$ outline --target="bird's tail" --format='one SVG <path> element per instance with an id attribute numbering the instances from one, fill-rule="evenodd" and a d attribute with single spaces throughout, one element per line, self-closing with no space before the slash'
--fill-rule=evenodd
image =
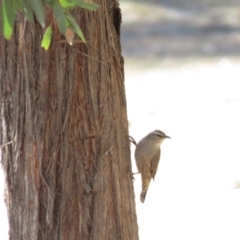
<path id="1" fill-rule="evenodd" d="M 148 189 L 151 179 L 151 176 L 146 176 L 142 174 L 142 189 L 140 197 L 141 202 L 144 203 Z"/>

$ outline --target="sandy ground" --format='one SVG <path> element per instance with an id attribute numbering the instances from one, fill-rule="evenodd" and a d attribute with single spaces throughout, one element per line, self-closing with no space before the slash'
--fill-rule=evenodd
<path id="1" fill-rule="evenodd" d="M 144 206 L 140 203 L 139 198 L 141 181 L 138 175 L 134 183 L 135 188 L 140 240 L 174 240 L 178 239 L 191 240 L 210 240 L 214 239 L 223 240 L 240 240 L 239 226 L 240 222 L 240 153 L 239 149 L 240 135 L 240 26 L 240 8 L 237 0 L 166 0 L 156 1 L 120 1 L 123 15 L 122 36 L 122 44 L 125 61 L 125 70 L 126 88 L 130 134 L 137 140 L 154 129 L 160 129 L 173 138 L 163 143 L 161 160 L 155 181 L 151 183 Z M 0 232 L 1 240 L 7 240 L 7 228 L 6 213 L 2 199 L 0 203 Z M 0 181 L 0 192 L 3 192 L 3 181 Z M 136 167 L 132 156 L 134 172 Z M 2 174 L 0 170 L 0 179 L 3 179 Z"/>

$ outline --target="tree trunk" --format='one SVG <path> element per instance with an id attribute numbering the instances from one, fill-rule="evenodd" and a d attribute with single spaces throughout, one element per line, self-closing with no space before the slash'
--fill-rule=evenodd
<path id="1" fill-rule="evenodd" d="M 6 176 L 7 190 L 6 201 L 8 210 L 11 240 L 23 239 L 28 240 L 40 239 L 83 240 L 91 239 L 102 240 L 110 239 L 117 240 L 138 240 L 138 232 L 135 208 L 134 192 L 131 173 L 131 167 L 125 92 L 124 87 L 123 59 L 121 55 L 120 34 L 121 13 L 118 4 L 115 0 L 99 0 L 99 9 L 95 12 L 75 9 L 73 14 L 82 29 L 87 40 L 86 45 L 79 41 L 69 46 L 55 25 L 53 40 L 49 51 L 45 51 L 40 47 L 43 31 L 37 23 L 31 24 L 24 21 L 23 15 L 18 15 L 15 25 L 15 32 L 10 41 L 6 41 L 0 32 L 0 97 L 1 101 L 0 136 L 0 145 L 13 140 L 12 143 L 2 147 L 3 156 L 2 161 Z M 52 12 L 48 9 L 46 18 L 47 25 L 54 24 Z"/>

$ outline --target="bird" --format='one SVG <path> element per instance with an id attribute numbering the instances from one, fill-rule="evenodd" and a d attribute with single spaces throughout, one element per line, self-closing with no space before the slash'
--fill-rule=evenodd
<path id="1" fill-rule="evenodd" d="M 144 203 L 148 189 L 151 179 L 151 178 L 154 180 L 158 167 L 158 166 L 160 159 L 161 151 L 160 147 L 163 141 L 167 138 L 172 138 L 168 136 L 163 132 L 159 130 L 156 130 L 151 132 L 143 138 L 136 144 L 135 155 L 136 164 L 138 169 L 138 173 L 142 174 L 141 175 L 142 183 L 142 190 L 140 196 L 140 200 L 143 204 Z"/>

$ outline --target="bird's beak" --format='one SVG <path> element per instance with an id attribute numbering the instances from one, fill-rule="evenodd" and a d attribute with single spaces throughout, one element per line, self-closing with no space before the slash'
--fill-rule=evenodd
<path id="1" fill-rule="evenodd" d="M 171 137 L 167 136 L 164 137 L 167 138 L 171 139 Z"/>

